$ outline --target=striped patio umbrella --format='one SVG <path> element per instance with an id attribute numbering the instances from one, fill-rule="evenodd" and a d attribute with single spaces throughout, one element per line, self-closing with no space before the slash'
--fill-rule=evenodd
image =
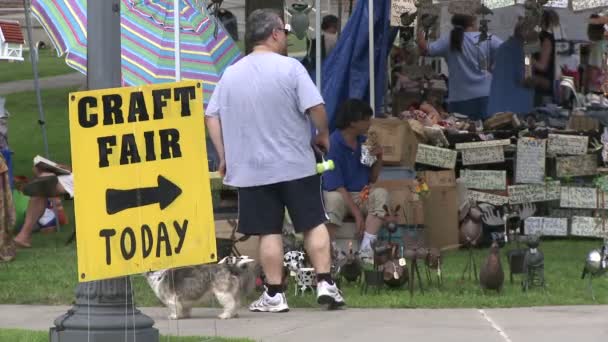
<path id="1" fill-rule="evenodd" d="M 241 51 L 219 23 L 208 14 L 203 3 L 197 0 L 180 0 L 180 36 L 179 63 L 175 62 L 174 0 L 121 0 L 122 80 L 124 86 L 134 86 L 155 83 L 172 82 L 176 80 L 176 65 L 180 65 L 181 78 L 203 81 L 205 106 L 220 76 L 226 68 L 241 57 Z M 32 11 L 49 35 L 60 56 L 65 55 L 67 65 L 86 75 L 87 39 L 86 6 L 87 0 L 32 0 Z"/>

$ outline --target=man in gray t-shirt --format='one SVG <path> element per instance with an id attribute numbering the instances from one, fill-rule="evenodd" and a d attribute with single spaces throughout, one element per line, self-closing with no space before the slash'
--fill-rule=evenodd
<path id="1" fill-rule="evenodd" d="M 320 149 L 329 150 L 329 136 L 323 99 L 303 66 L 296 60 L 287 56 L 287 30 L 280 16 L 272 10 L 256 10 L 247 18 L 247 39 L 254 47 L 252 53 L 226 69 L 211 98 L 206 111 L 208 131 L 220 158 L 220 173 L 225 174 L 224 183 L 239 188 L 239 233 L 260 236 L 260 259 L 266 278 L 266 290 L 259 299 L 250 305 L 250 310 L 260 312 L 284 312 L 289 310 L 283 291 L 283 258 L 282 231 L 285 207 L 288 211 L 296 231 L 304 234 L 306 248 L 317 275 L 317 298 L 319 303 L 335 307 L 344 305 L 344 301 L 330 274 L 330 243 L 326 226 L 327 216 L 323 206 L 320 176 L 316 172 L 313 143 Z M 311 121 L 318 131 L 313 141 Z"/>

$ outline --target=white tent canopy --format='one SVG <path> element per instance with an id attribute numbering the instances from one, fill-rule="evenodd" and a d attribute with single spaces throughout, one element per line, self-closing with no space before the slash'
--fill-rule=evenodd
<path id="1" fill-rule="evenodd" d="M 583 11 L 596 9 L 606 7 L 608 7 L 608 0 L 549 0 L 545 6 L 555 8 L 566 8 L 575 11 Z M 526 0 L 481 0 L 488 8 L 495 9 L 524 4 Z M 448 3 L 449 0 L 433 0 L 434 3 Z M 459 0 L 451 0 L 455 1 Z"/>
<path id="2" fill-rule="evenodd" d="M 587 40 L 587 22 L 590 15 L 599 11 L 601 9 L 597 8 L 581 11 L 574 11 L 568 8 L 559 8 L 555 7 L 554 10 L 558 13 L 564 34 L 568 39 L 579 40 Z M 490 20 L 489 29 L 491 33 L 496 35 L 502 39 L 506 39 L 513 33 L 514 25 L 513 23 L 517 21 L 517 17 L 524 14 L 523 6 L 511 6 L 494 9 L 494 14 L 486 18 Z M 442 6 L 441 19 L 441 35 L 448 35 L 452 28 L 450 20 L 452 15 L 448 11 L 447 6 Z M 608 0 L 594 0 L 605 2 L 608 7 Z"/>

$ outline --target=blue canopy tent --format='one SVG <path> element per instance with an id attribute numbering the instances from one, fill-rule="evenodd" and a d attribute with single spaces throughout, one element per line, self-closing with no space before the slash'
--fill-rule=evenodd
<path id="1" fill-rule="evenodd" d="M 382 106 L 385 89 L 387 63 L 388 56 L 392 43 L 396 37 L 397 29 L 390 27 L 390 0 L 373 0 L 372 12 L 373 16 L 374 53 L 373 57 L 374 73 L 370 73 L 369 10 L 369 1 L 357 1 L 355 9 L 341 34 L 336 46 L 322 64 L 321 91 L 326 102 L 330 131 L 334 130 L 335 115 L 341 103 L 350 98 L 357 98 L 370 101 L 370 76 L 374 78 L 375 98 L 371 100 L 375 105 L 375 114 Z"/>

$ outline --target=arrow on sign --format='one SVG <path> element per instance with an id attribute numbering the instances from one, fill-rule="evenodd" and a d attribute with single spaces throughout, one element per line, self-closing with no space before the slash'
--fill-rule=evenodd
<path id="1" fill-rule="evenodd" d="M 158 203 L 162 211 L 171 204 L 182 192 L 181 188 L 161 175 L 158 175 L 158 187 L 141 188 L 126 190 L 107 189 L 106 194 L 106 209 L 108 214 L 112 215 L 124 210 L 148 205 Z"/>

